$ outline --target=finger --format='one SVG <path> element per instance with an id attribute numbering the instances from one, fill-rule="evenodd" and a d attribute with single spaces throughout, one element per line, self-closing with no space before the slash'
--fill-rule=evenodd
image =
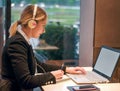
<path id="1" fill-rule="evenodd" d="M 86 73 L 85 69 L 81 68 L 81 72 L 85 74 L 86 74 Z"/>
<path id="2" fill-rule="evenodd" d="M 63 75 L 59 74 L 57 77 L 57 79 L 62 79 Z"/>
<path id="3" fill-rule="evenodd" d="M 79 67 L 76 67 L 75 69 L 76 73 L 85 74 L 86 74 L 86 72 L 83 68 Z"/>
<path id="4" fill-rule="evenodd" d="M 62 69 L 61 71 L 64 76 L 64 71 Z"/>

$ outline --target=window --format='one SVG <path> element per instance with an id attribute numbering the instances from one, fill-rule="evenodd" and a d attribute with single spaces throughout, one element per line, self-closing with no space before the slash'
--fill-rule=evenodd
<path id="1" fill-rule="evenodd" d="M 4 25 L 3 27 L 4 23 L 4 0 L 0 0 L 0 49 L 2 50 L 3 45 L 4 43 L 4 38 L 5 40 L 4 36 L 5 34 L 4 29 Z M 1 57 L 0 59 L 0 74 L 1 72 Z M 2 52 L 1 50 L 0 52 L 0 58 L 2 54 Z M 1 74 L 0 77 L 1 79 Z"/>
<path id="2" fill-rule="evenodd" d="M 11 5 L 11 10 L 12 8 L 11 15 L 11 22 L 13 22 L 19 19 L 19 16 L 22 9 L 28 4 L 36 3 L 41 7 L 45 8 L 48 14 L 48 23 L 46 27 L 46 33 L 41 36 L 40 37 L 39 39 L 35 40 L 34 39 L 35 53 L 37 53 L 37 57 L 42 61 L 49 61 L 53 60 L 58 61 L 65 61 L 66 65 L 78 65 L 79 55 L 79 38 L 80 16 L 80 0 L 63 0 L 61 3 L 61 0 L 41 0 L 12 0 Z M 47 48 L 46 46 L 48 46 L 48 50 Z"/>

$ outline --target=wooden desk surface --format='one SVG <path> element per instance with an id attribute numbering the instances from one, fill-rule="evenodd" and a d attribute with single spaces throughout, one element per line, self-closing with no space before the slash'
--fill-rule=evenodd
<path id="1" fill-rule="evenodd" d="M 46 91 L 69 91 L 67 88 L 67 86 L 74 86 L 78 84 L 76 84 L 71 80 L 65 80 L 67 81 L 62 81 L 55 84 L 43 86 L 43 89 Z M 101 89 L 99 90 L 101 91 L 120 91 L 120 83 L 107 83 L 105 84 L 93 84 Z"/>
<path id="2" fill-rule="evenodd" d="M 55 84 L 54 84 L 43 86 L 43 89 L 46 91 L 69 91 L 67 88 L 67 86 L 73 86 L 78 85 L 70 79 L 68 79 L 63 81 L 58 82 Z M 107 83 L 103 84 L 93 84 L 100 88 L 100 91 L 120 91 L 120 83 Z M 92 70 L 92 68 L 90 67 L 88 67 L 84 69 L 88 70 Z"/>
<path id="3" fill-rule="evenodd" d="M 120 91 L 120 83 L 108 83 L 106 84 L 94 84 L 101 89 L 99 90 L 101 91 Z"/>

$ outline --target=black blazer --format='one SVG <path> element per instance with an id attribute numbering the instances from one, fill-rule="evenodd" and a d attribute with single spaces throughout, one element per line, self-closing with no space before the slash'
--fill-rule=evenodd
<path id="1" fill-rule="evenodd" d="M 49 65 L 44 63 L 40 63 L 39 61 L 39 65 L 43 67 L 43 68 L 46 72 L 41 75 L 34 75 L 35 73 L 36 63 L 32 48 L 24 38 L 18 31 L 15 36 L 12 37 L 7 40 L 3 50 L 2 57 L 2 72 L 1 74 L 3 79 L 5 79 L 10 81 L 15 84 L 14 85 L 12 88 L 13 89 L 15 89 L 11 91 L 23 91 L 20 89 L 26 89 L 28 91 L 32 91 L 33 88 L 37 87 L 41 87 L 41 86 L 46 84 L 47 82 L 52 81 L 55 83 L 55 78 L 49 71 L 60 69 L 60 67 L 58 66 Z M 43 72 L 43 70 L 39 68 L 39 71 Z"/>

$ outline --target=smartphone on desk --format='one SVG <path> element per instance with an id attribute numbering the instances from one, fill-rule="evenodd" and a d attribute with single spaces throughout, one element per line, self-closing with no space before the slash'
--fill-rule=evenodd
<path id="1" fill-rule="evenodd" d="M 74 86 L 72 87 L 73 91 L 99 91 L 101 90 L 97 87 L 93 85 L 84 85 L 80 86 Z"/>

